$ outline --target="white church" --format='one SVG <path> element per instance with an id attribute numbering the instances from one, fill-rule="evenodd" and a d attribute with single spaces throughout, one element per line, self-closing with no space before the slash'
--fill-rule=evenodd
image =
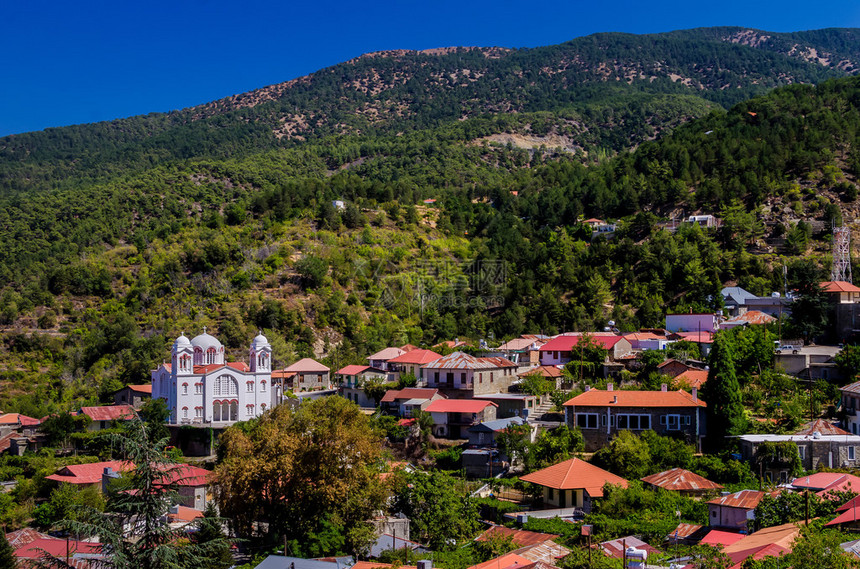
<path id="1" fill-rule="evenodd" d="M 196 424 L 211 426 L 228 426 L 235 422 L 253 418 L 280 402 L 280 395 L 271 383 L 272 349 L 266 337 L 261 333 L 253 339 L 249 351 L 249 365 L 242 362 L 225 362 L 225 350 L 222 344 L 204 329 L 203 333 L 190 340 L 183 334 L 176 339 L 172 347 L 171 362 L 162 364 L 152 374 L 152 397 L 164 399 L 171 413 L 168 423 L 177 425 Z"/>

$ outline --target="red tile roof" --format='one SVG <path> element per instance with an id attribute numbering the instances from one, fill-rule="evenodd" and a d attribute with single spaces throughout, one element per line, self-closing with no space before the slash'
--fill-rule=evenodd
<path id="1" fill-rule="evenodd" d="M 17 413 L 8 413 L 0 416 L 0 424 L 19 424 L 23 426 L 33 426 L 41 424 L 40 420 Z"/>
<path id="2" fill-rule="evenodd" d="M 357 375 L 367 370 L 371 367 L 364 365 L 358 365 L 354 364 L 352 365 L 348 365 L 335 372 L 340 375 Z"/>
<path id="3" fill-rule="evenodd" d="M 490 406 L 497 407 L 499 406 L 490 401 L 483 401 L 470 399 L 466 400 L 438 399 L 429 404 L 425 411 L 429 412 L 446 413 L 478 413 Z"/>
<path id="4" fill-rule="evenodd" d="M 64 558 L 68 550 L 72 554 L 78 553 L 85 554 L 100 554 L 103 546 L 99 543 L 88 542 L 71 539 L 69 540 L 50 537 L 36 539 L 14 551 L 15 556 L 22 559 L 36 559 L 44 557 L 46 554 L 60 559 Z"/>
<path id="5" fill-rule="evenodd" d="M 667 490 L 682 491 L 699 491 L 718 490 L 723 488 L 723 486 L 687 470 L 679 468 L 675 468 L 648 476 L 641 479 L 644 482 Z"/>
<path id="6" fill-rule="evenodd" d="M 706 534 L 699 543 L 701 545 L 727 546 L 735 543 L 746 537 L 746 535 L 738 533 L 718 530 L 712 530 Z"/>
<path id="7" fill-rule="evenodd" d="M 169 521 L 175 523 L 189 523 L 204 517 L 204 513 L 202 511 L 188 507 L 179 505 L 174 507 L 178 510 L 174 513 L 171 511 L 168 515 Z"/>
<path id="8" fill-rule="evenodd" d="M 212 475 L 211 471 L 198 467 L 185 464 L 177 464 L 164 468 L 164 475 L 160 481 L 161 484 L 171 484 L 179 486 L 193 487 L 204 486 L 208 485 Z"/>
<path id="9" fill-rule="evenodd" d="M 521 547 L 535 545 L 549 540 L 553 540 L 561 536 L 554 534 L 550 534 L 514 529 L 496 525 L 486 530 L 476 538 L 476 541 L 485 541 L 494 538 L 510 539 L 512 544 Z"/>
<path id="10" fill-rule="evenodd" d="M 710 500 L 707 504 L 719 505 L 725 507 L 730 507 L 746 509 L 755 509 L 761 500 L 765 496 L 765 492 L 750 490 L 743 490 L 738 492 Z"/>
<path id="11" fill-rule="evenodd" d="M 194 373 L 199 375 L 211 373 L 214 371 L 219 370 L 225 367 L 228 367 L 235 370 L 246 373 L 250 371 L 248 364 L 244 362 L 228 362 L 225 364 L 217 364 L 197 365 L 193 366 Z"/>
<path id="12" fill-rule="evenodd" d="M 516 364 L 502 357 L 486 357 L 480 358 L 461 352 L 454 352 L 446 356 L 437 359 L 427 364 L 425 367 L 435 369 L 469 369 L 473 370 L 486 369 L 495 369 L 507 367 L 517 367 Z"/>
<path id="13" fill-rule="evenodd" d="M 624 546 L 647 551 L 649 556 L 663 554 L 660 551 L 641 540 L 633 536 L 628 536 L 624 538 L 620 538 L 608 541 L 602 542 L 598 545 L 608 556 L 618 559 L 622 559 L 624 555 Z"/>
<path id="14" fill-rule="evenodd" d="M 283 369 L 284 372 L 307 373 L 324 373 L 331 370 L 327 367 L 311 358 L 304 358 Z"/>
<path id="15" fill-rule="evenodd" d="M 841 511 L 839 515 L 831 521 L 825 524 L 827 526 L 831 526 L 849 523 L 856 523 L 860 517 L 860 506 L 855 505 L 853 506 Z"/>
<path id="16" fill-rule="evenodd" d="M 521 480 L 556 489 L 584 489 L 593 497 L 602 497 L 603 493 L 602 488 L 607 483 L 621 486 L 626 488 L 628 484 L 627 480 L 613 474 L 578 458 L 574 458 L 521 477 Z"/>
<path id="17" fill-rule="evenodd" d="M 821 283 L 821 287 L 824 291 L 830 293 L 855 292 L 860 292 L 860 288 L 850 283 L 843 281 L 828 281 Z"/>
<path id="18" fill-rule="evenodd" d="M 366 359 L 371 360 L 382 360 L 386 361 L 390 359 L 406 353 L 406 351 L 400 348 L 394 347 L 387 347 L 380 351 L 375 353 L 372 355 L 367 357 Z"/>
<path id="19" fill-rule="evenodd" d="M 429 363 L 442 357 L 441 355 L 430 350 L 417 348 L 389 360 L 388 363 L 421 365 Z"/>
<path id="20" fill-rule="evenodd" d="M 89 417 L 94 421 L 130 420 L 136 418 L 137 414 L 132 406 L 125 404 L 118 405 L 91 407 L 82 407 L 81 412 Z"/>
<path id="21" fill-rule="evenodd" d="M 727 320 L 724 324 L 739 322 L 754 325 L 758 325 L 767 324 L 776 321 L 776 318 L 763 312 L 755 310 L 750 310 L 743 314 Z"/>
<path id="22" fill-rule="evenodd" d="M 402 346 L 401 345 L 400 349 L 405 352 L 409 352 L 419 348 L 418 347 L 411 344 L 406 344 Z"/>
<path id="23" fill-rule="evenodd" d="M 145 393 L 152 394 L 152 384 L 142 384 L 140 385 L 127 385 L 126 387 L 130 389 L 135 392 L 141 393 Z"/>
<path id="24" fill-rule="evenodd" d="M 561 335 L 550 340 L 539 348 L 540 352 L 557 351 L 570 351 L 577 346 L 583 335 Z M 620 341 L 624 339 L 622 336 L 614 335 L 607 336 L 605 335 L 589 335 L 590 339 L 593 343 L 606 349 L 611 349 Z"/>
<path id="25" fill-rule="evenodd" d="M 554 378 L 561 377 L 563 374 L 562 370 L 555 366 L 547 365 L 542 365 L 527 371 L 519 375 L 519 377 L 524 377 L 532 375 L 539 375 L 543 377 Z"/>
<path id="26" fill-rule="evenodd" d="M 817 419 L 814 421 L 806 424 L 798 431 L 794 434 L 812 436 L 815 432 L 819 432 L 823 435 L 850 435 L 850 433 L 823 419 Z"/>
<path id="27" fill-rule="evenodd" d="M 815 490 L 819 496 L 831 491 L 851 491 L 856 492 L 860 491 L 860 477 L 850 474 L 831 472 L 819 472 L 811 475 L 799 477 L 793 480 L 791 485 L 796 488 Z"/>
<path id="28" fill-rule="evenodd" d="M 467 569 L 523 569 L 527 566 L 533 564 L 532 561 L 524 557 L 514 553 L 509 553 L 479 564 L 471 566 Z"/>
<path id="29" fill-rule="evenodd" d="M 706 407 L 705 402 L 699 399 L 693 400 L 692 395 L 682 390 L 674 391 L 609 391 L 592 389 L 573 398 L 564 403 L 564 406 L 589 407 L 646 407 L 663 408 L 686 407 Z"/>
<path id="30" fill-rule="evenodd" d="M 32 542 L 37 539 L 49 539 L 51 536 L 28 527 L 23 528 L 6 534 L 6 538 L 13 549 L 17 549 Z"/>
<path id="31" fill-rule="evenodd" d="M 115 472 L 123 472 L 131 470 L 133 466 L 130 462 L 114 460 L 87 464 L 69 465 L 62 468 L 55 474 L 47 476 L 45 479 L 72 484 L 93 484 L 101 482 L 103 473 L 105 468 L 110 468 Z"/>
<path id="32" fill-rule="evenodd" d="M 381 402 L 391 403 L 399 399 L 430 399 L 439 393 L 437 389 L 429 388 L 406 388 L 399 390 L 388 390 L 382 398 Z"/>
<path id="33" fill-rule="evenodd" d="M 701 389 L 702 385 L 707 381 L 709 372 L 705 370 L 693 369 L 689 369 L 674 377 L 681 384 L 690 388 Z"/>

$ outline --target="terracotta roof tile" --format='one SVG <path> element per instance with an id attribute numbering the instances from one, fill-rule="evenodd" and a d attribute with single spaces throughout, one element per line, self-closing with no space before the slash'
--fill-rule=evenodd
<path id="1" fill-rule="evenodd" d="M 371 360 L 381 360 L 386 361 L 406 353 L 403 349 L 395 347 L 387 347 L 382 350 L 377 352 L 366 358 L 366 359 Z"/>
<path id="2" fill-rule="evenodd" d="M 131 420 L 138 416 L 133 407 L 125 404 L 118 405 L 91 407 L 82 407 L 80 412 L 89 417 L 94 421 Z"/>
<path id="3" fill-rule="evenodd" d="M 687 470 L 679 468 L 675 468 L 648 476 L 641 479 L 644 482 L 667 490 L 682 491 L 697 491 L 718 490 L 723 488 L 723 486 Z"/>
<path id="4" fill-rule="evenodd" d="M 705 370 L 689 369 L 674 377 L 682 385 L 688 386 L 690 388 L 701 389 L 702 385 L 707 381 L 709 372 Z"/>
<path id="5" fill-rule="evenodd" d="M 329 372 L 331 369 L 311 358 L 304 358 L 283 369 L 284 372 L 307 373 L 322 373 Z"/>
<path id="6" fill-rule="evenodd" d="M 672 407 L 706 407 L 705 402 L 699 399 L 693 400 L 692 395 L 682 390 L 674 391 L 642 391 L 612 390 L 614 391 L 592 389 L 573 398 L 564 403 L 564 406 L 589 407 L 657 407 L 661 408 Z"/>
<path id="7" fill-rule="evenodd" d="M 860 292 L 860 288 L 848 282 L 842 281 L 828 281 L 821 283 L 821 287 L 826 293 Z"/>
<path id="8" fill-rule="evenodd" d="M 336 372 L 336 374 L 343 375 L 357 375 L 371 368 L 365 365 L 348 365 L 342 368 Z"/>
<path id="9" fill-rule="evenodd" d="M 550 340 L 540 347 L 539 351 L 543 352 L 552 351 L 570 351 L 577 346 L 583 335 L 561 335 Z M 614 335 L 600 335 L 594 334 L 589 336 L 591 341 L 595 344 L 607 349 L 611 349 L 620 341 L 624 339 L 622 336 Z"/>
<path id="10" fill-rule="evenodd" d="M 562 370 L 555 366 L 549 365 L 543 365 L 531 369 L 519 375 L 519 377 L 524 377 L 532 375 L 539 375 L 543 377 L 552 378 L 562 377 L 563 373 Z"/>
<path id="11" fill-rule="evenodd" d="M 511 539 L 512 544 L 522 547 L 534 545 L 550 540 L 556 539 L 561 536 L 554 534 L 549 534 L 515 529 L 496 525 L 486 530 L 476 538 L 476 541 L 486 541 L 489 539 L 498 537 Z"/>
<path id="12" fill-rule="evenodd" d="M 62 468 L 55 474 L 47 476 L 45 479 L 72 484 L 95 484 L 101 482 L 103 473 L 105 468 L 110 468 L 115 472 L 123 472 L 131 470 L 134 466 L 129 462 L 113 460 L 101 462 L 73 465 L 68 465 Z"/>
<path id="13" fill-rule="evenodd" d="M 435 369 L 469 369 L 473 370 L 484 369 L 494 369 L 506 367 L 517 367 L 516 364 L 502 357 L 490 357 L 480 358 L 461 352 L 454 352 L 446 356 L 437 359 L 427 364 L 425 367 Z"/>
<path id="14" fill-rule="evenodd" d="M 421 365 L 429 363 L 442 357 L 441 354 L 428 350 L 416 348 L 397 357 L 390 359 L 388 363 Z"/>
<path id="15" fill-rule="evenodd" d="M 425 411 L 429 412 L 446 413 L 478 413 L 490 406 L 497 407 L 499 406 L 490 401 L 483 401 L 471 399 L 462 399 L 458 400 L 448 399 L 437 399 L 429 404 Z"/>
<path id="16" fill-rule="evenodd" d="M 603 493 L 602 488 L 607 483 L 621 486 L 626 488 L 628 484 L 627 480 L 613 474 L 578 458 L 574 458 L 521 477 L 521 480 L 556 489 L 584 489 L 593 497 L 602 497 Z"/>
<path id="17" fill-rule="evenodd" d="M 531 565 L 532 561 L 524 557 L 514 553 L 509 553 L 479 564 L 471 566 L 467 569 L 514 569 L 512 568 L 522 569 L 526 566 Z"/>
<path id="18" fill-rule="evenodd" d="M 746 509 L 752 509 L 756 508 L 761 500 L 765 496 L 765 492 L 750 490 L 743 490 L 738 492 L 710 500 L 707 504 L 719 505 L 725 507 L 732 507 Z"/>
<path id="19" fill-rule="evenodd" d="M 795 433 L 797 435 L 812 435 L 816 432 L 819 432 L 823 435 L 850 435 L 850 433 L 840 428 L 828 421 L 821 419 L 816 419 L 815 421 L 808 423 Z"/>
<path id="20" fill-rule="evenodd" d="M 19 424 L 23 426 L 33 426 L 41 424 L 40 420 L 17 413 L 8 413 L 0 416 L 0 424 Z"/>
<path id="21" fill-rule="evenodd" d="M 438 389 L 428 388 L 406 388 L 399 390 L 388 390 L 383 397 L 381 402 L 391 403 L 399 399 L 430 399 L 439 394 Z"/>

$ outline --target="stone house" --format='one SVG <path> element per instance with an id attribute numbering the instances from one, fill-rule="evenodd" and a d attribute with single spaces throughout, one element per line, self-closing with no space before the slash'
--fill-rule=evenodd
<path id="1" fill-rule="evenodd" d="M 755 458 L 758 447 L 765 442 L 790 442 L 797 446 L 803 470 L 815 470 L 821 468 L 855 468 L 860 466 L 860 436 L 856 435 L 823 434 L 817 432 L 811 434 L 793 435 L 751 434 L 737 437 L 740 443 L 742 458 L 750 462 Z M 765 471 L 765 475 L 773 481 L 782 483 L 787 482 L 790 475 L 789 465 L 774 465 L 769 469 Z"/>
<path id="2" fill-rule="evenodd" d="M 433 433 L 436 437 L 456 439 L 466 437 L 468 427 L 496 419 L 496 405 L 489 401 L 461 399 L 437 399 L 429 404 L 424 411 L 431 413 L 434 422 Z"/>
<path id="3" fill-rule="evenodd" d="M 273 383 L 279 386 L 283 392 L 288 390 L 293 392 L 327 390 L 332 388 L 330 374 L 330 368 L 310 358 L 304 358 L 280 371 L 273 371 L 271 375 Z"/>
<path id="4" fill-rule="evenodd" d="M 705 403 L 699 399 L 695 388 L 691 394 L 684 391 L 668 391 L 664 383 L 661 391 L 616 391 L 610 383 L 607 390 L 589 390 L 569 400 L 564 404 L 566 422 L 571 427 L 579 427 L 584 437 L 586 452 L 593 452 L 606 445 L 620 431 L 629 430 L 638 434 L 651 429 L 660 435 L 683 436 L 692 444 L 700 446 L 705 433 Z"/>
<path id="5" fill-rule="evenodd" d="M 452 398 L 468 398 L 479 395 L 495 393 L 507 393 L 511 384 L 517 379 L 517 364 L 501 357 L 477 357 L 461 352 L 454 352 L 422 366 L 422 376 L 427 387 L 439 389 Z"/>

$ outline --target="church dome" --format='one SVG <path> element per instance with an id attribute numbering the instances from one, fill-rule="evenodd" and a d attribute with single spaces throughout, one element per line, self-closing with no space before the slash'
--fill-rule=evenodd
<path id="1" fill-rule="evenodd" d="M 266 337 L 261 332 L 252 340 L 252 348 L 258 350 L 265 347 L 269 346 L 269 343 Z"/>
<path id="2" fill-rule="evenodd" d="M 186 348 L 192 348 L 192 343 L 183 333 L 176 339 L 173 345 L 173 349 L 176 350 Z"/>
<path id="3" fill-rule="evenodd" d="M 205 332 L 195 337 L 190 341 L 191 345 L 205 352 L 210 348 L 214 348 L 216 352 L 222 350 L 223 346 L 216 338 L 209 334 Z"/>

